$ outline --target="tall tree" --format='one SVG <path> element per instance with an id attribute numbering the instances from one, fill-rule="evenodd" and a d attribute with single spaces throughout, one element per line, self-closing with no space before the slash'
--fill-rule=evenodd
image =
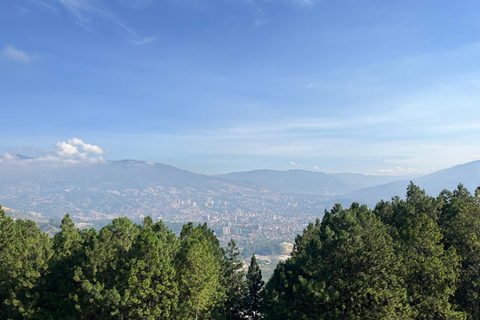
<path id="1" fill-rule="evenodd" d="M 35 223 L 29 220 L 25 221 L 19 220 L 14 221 L 4 213 L 0 206 L 0 318 L 9 319 L 26 319 L 33 318 L 39 307 L 38 302 L 40 298 L 40 292 L 41 288 L 45 283 L 45 279 L 41 276 L 48 273 L 48 263 L 53 254 L 51 240 L 36 227 Z"/>
<path id="2" fill-rule="evenodd" d="M 209 237 L 206 235 L 202 226 L 196 228 L 190 223 L 183 228 L 180 236 L 181 244 L 176 258 L 177 274 L 180 295 L 179 300 L 179 313 L 177 318 L 186 320 L 195 319 L 204 319 L 208 317 L 211 312 L 213 307 L 218 303 L 219 291 L 222 291 L 220 285 L 220 263 L 215 255 L 215 252 Z"/>
<path id="3" fill-rule="evenodd" d="M 260 305 L 262 301 L 261 292 L 265 283 L 262 279 L 262 273 L 260 268 L 256 260 L 255 255 L 252 255 L 251 260 L 246 277 L 246 283 L 245 310 L 245 315 L 250 319 L 256 320 L 262 317 L 260 312 Z"/>
<path id="4" fill-rule="evenodd" d="M 243 270 L 243 262 L 237 258 L 240 253 L 235 241 L 232 238 L 227 245 L 226 254 L 225 281 L 225 288 L 227 299 L 226 299 L 224 308 L 225 318 L 231 320 L 237 320 L 242 318 L 242 300 L 245 293 L 246 286 L 243 280 L 245 274 Z"/>
<path id="5" fill-rule="evenodd" d="M 135 225 L 127 218 L 116 218 L 110 224 L 102 228 L 98 234 L 92 231 L 86 235 L 83 260 L 80 265 L 76 268 L 74 278 L 80 289 L 72 297 L 76 303 L 76 309 L 80 312 L 81 318 L 112 319 L 123 317 L 122 310 L 129 296 L 128 287 L 129 271 L 128 264 L 130 251 L 140 231 L 140 227 Z"/>
<path id="6" fill-rule="evenodd" d="M 47 317 L 67 319 L 76 319 L 79 315 L 75 307 L 75 302 L 70 296 L 80 288 L 74 280 L 75 269 L 81 262 L 80 257 L 83 251 L 83 243 L 81 234 L 75 228 L 75 226 L 68 212 L 62 220 L 61 227 L 61 232 L 57 233 L 53 238 L 53 245 L 54 255 L 50 261 L 50 272 L 46 278 L 46 283 L 42 295 L 43 310 L 39 313 Z"/>
<path id="7" fill-rule="evenodd" d="M 173 258 L 174 243 L 170 242 L 171 239 L 167 233 L 167 229 L 163 232 L 154 232 L 152 222 L 148 216 L 144 222 L 144 227 L 135 242 L 131 251 L 131 257 L 128 263 L 129 270 L 128 277 L 128 287 L 126 290 L 128 297 L 125 302 L 122 312 L 125 318 L 130 319 L 171 319 L 177 313 L 178 295 L 179 295 Z M 162 229 L 162 226 L 158 225 L 154 229 Z"/>
<path id="8" fill-rule="evenodd" d="M 335 206 L 331 211 L 326 213 L 322 222 L 317 220 L 315 225 L 311 224 L 304 230 L 303 235 L 296 238 L 294 249 L 290 258 L 284 264 L 280 264 L 265 288 L 265 300 L 264 308 L 267 319 L 276 319 L 285 317 L 293 319 L 408 319 L 410 314 L 405 290 L 402 286 L 402 280 L 399 276 L 400 262 L 394 252 L 394 243 L 382 222 L 367 208 L 354 203 L 349 210 L 344 210 L 339 206 Z"/>
<path id="9" fill-rule="evenodd" d="M 455 284 L 458 280 L 459 259 L 454 247 L 450 247 L 446 251 L 441 241 L 443 236 L 437 223 L 445 224 L 445 215 L 441 212 L 444 205 L 444 195 L 436 198 L 426 195 L 425 191 L 412 183 L 407 188 L 406 200 L 402 200 L 398 197 L 392 198 L 392 203 L 386 202 L 380 202 L 373 211 L 381 220 L 390 225 L 391 231 L 398 243 L 396 253 L 402 261 L 403 270 L 401 274 L 405 284 L 413 319 L 463 319 L 465 314 L 457 311 L 450 301 L 455 291 Z"/>
<path id="10" fill-rule="evenodd" d="M 414 219 L 410 220 L 400 230 L 402 244 L 400 250 L 406 272 L 404 277 L 410 304 L 415 319 L 465 319 L 465 314 L 454 310 L 450 300 L 455 291 L 455 283 L 458 277 L 457 269 L 459 264 L 459 258 L 452 247 L 445 251 L 440 241 L 442 236 L 435 222 L 425 214 L 421 214 Z"/>
<path id="11" fill-rule="evenodd" d="M 470 319 L 480 319 L 480 189 L 476 190 L 475 195 L 473 195 L 460 184 L 457 189 L 452 192 L 444 190 L 441 195 L 445 203 L 442 209 L 442 213 L 439 225 L 443 233 L 444 237 L 442 241 L 447 249 L 453 246 L 460 258 L 459 278 L 456 282 L 456 290 L 452 302 L 457 305 L 469 315 Z"/>

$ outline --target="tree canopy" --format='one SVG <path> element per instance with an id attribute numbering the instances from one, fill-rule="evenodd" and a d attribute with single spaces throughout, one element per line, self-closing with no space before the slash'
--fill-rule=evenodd
<path id="1" fill-rule="evenodd" d="M 33 221 L 12 220 L 0 207 L 0 319 L 212 319 L 221 320 L 264 319 L 480 319 L 480 188 L 472 194 L 461 185 L 454 191 L 443 190 L 438 197 L 429 196 L 417 186 L 409 184 L 405 199 L 395 197 L 389 201 L 381 201 L 372 209 L 354 202 L 348 209 L 336 204 L 297 236 L 289 259 L 278 264 L 272 276 L 265 285 L 255 255 L 251 257 L 248 268 L 238 259 L 240 252 L 233 240 L 223 249 L 212 230 L 205 224 L 186 223 L 178 236 L 166 227 L 161 221 L 155 222 L 147 216 L 140 226 L 125 218 L 117 218 L 100 230 L 78 230 L 68 213 L 63 219 L 60 232 L 52 238 L 41 232 Z"/>

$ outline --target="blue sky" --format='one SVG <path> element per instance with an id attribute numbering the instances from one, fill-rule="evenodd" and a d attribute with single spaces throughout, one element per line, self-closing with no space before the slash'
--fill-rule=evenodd
<path id="1" fill-rule="evenodd" d="M 448 1 L 230 0 L 2 0 L 0 9 L 0 152 L 35 154 L 58 147 L 58 143 L 77 138 L 88 145 L 101 147 L 105 159 L 134 159 L 160 162 L 203 173 L 215 173 L 266 168 L 284 170 L 298 168 L 331 172 L 359 172 L 371 174 L 420 174 L 480 159 L 480 1 Z"/>

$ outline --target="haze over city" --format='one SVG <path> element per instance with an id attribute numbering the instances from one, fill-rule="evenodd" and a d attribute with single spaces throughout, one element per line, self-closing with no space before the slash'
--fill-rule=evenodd
<path id="1" fill-rule="evenodd" d="M 236 1 L 136 0 L 100 1 L 78 0 L 5 0 L 0 5 L 0 87 L 1 102 L 0 151 L 4 161 L 14 161 L 17 154 L 43 159 L 77 161 L 134 159 L 165 163 L 196 172 L 210 174 L 265 168 L 283 170 L 299 168 L 313 171 L 362 173 L 382 175 L 423 174 L 479 159 L 480 80 L 479 3 L 475 1 L 374 1 L 254 0 Z"/>

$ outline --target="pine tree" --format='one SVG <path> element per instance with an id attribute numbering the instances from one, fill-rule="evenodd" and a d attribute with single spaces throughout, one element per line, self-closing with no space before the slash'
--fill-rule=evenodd
<path id="1" fill-rule="evenodd" d="M 446 225 L 449 218 L 442 211 L 447 193 L 443 192 L 440 196 L 436 198 L 426 195 L 425 191 L 412 183 L 407 188 L 406 200 L 402 200 L 398 197 L 392 198 L 392 203 L 386 202 L 380 202 L 373 211 L 381 220 L 390 225 L 390 232 L 397 242 L 396 253 L 402 261 L 402 269 L 400 274 L 404 281 L 413 319 L 463 319 L 465 314 L 457 311 L 450 301 L 455 291 L 455 284 L 458 280 L 459 258 L 454 247 L 450 247 L 446 251 L 441 241 L 443 237 L 438 225 Z"/>
<path id="2" fill-rule="evenodd" d="M 44 275 L 48 273 L 48 263 L 53 254 L 51 240 L 37 228 L 35 223 L 29 220 L 25 221 L 21 220 L 14 221 L 0 208 L 0 318 L 9 319 L 28 319 L 34 317 L 39 307 L 40 291 L 45 282 Z"/>
<path id="3" fill-rule="evenodd" d="M 246 275 L 242 270 L 243 266 L 243 262 L 238 259 L 239 251 L 234 240 L 232 238 L 227 245 L 226 256 L 225 285 L 227 300 L 226 299 L 224 311 L 226 319 L 233 320 L 241 319 L 242 315 L 242 300 L 246 289 L 246 285 L 242 278 Z"/>
<path id="4" fill-rule="evenodd" d="M 219 292 L 222 292 L 220 285 L 220 263 L 217 258 L 210 237 L 206 235 L 205 230 L 201 225 L 195 229 L 191 223 L 184 227 L 180 235 L 181 243 L 176 259 L 177 279 L 179 286 L 179 313 L 177 319 L 183 319 L 187 320 L 196 319 L 204 319 L 208 317 L 214 307 L 218 302 Z"/>
<path id="5" fill-rule="evenodd" d="M 179 295 L 176 279 L 175 267 L 172 259 L 173 255 L 174 243 L 170 242 L 170 238 L 166 231 L 154 233 L 151 219 L 147 217 L 144 222 L 144 227 L 136 240 L 131 251 L 131 257 L 128 263 L 129 272 L 128 275 L 128 289 L 125 291 L 128 296 L 122 311 L 124 318 L 131 319 L 171 319 L 177 312 L 178 295 Z M 162 226 L 157 225 L 155 229 L 162 229 Z"/>
<path id="6" fill-rule="evenodd" d="M 443 233 L 444 237 L 442 241 L 446 249 L 453 247 L 456 251 L 460 258 L 459 277 L 456 283 L 456 290 L 451 302 L 457 305 L 470 316 L 470 319 L 476 319 L 480 318 L 480 189 L 476 190 L 475 195 L 473 195 L 460 184 L 457 189 L 452 192 L 445 190 L 440 193 L 444 200 L 439 226 Z"/>
<path id="7" fill-rule="evenodd" d="M 335 206 L 331 211 L 326 213 L 322 222 L 317 220 L 315 225 L 311 224 L 304 230 L 303 235 L 297 237 L 291 258 L 278 266 L 265 288 L 265 301 L 263 309 L 267 319 L 287 318 L 292 319 L 408 319 L 410 314 L 406 298 L 406 292 L 402 285 L 402 280 L 399 276 L 400 262 L 394 253 L 394 243 L 382 222 L 367 208 L 354 203 L 350 209 L 344 210 L 339 206 Z"/>
<path id="8" fill-rule="evenodd" d="M 42 295 L 42 303 L 43 307 L 39 314 L 46 317 L 68 319 L 75 319 L 79 316 L 75 308 L 75 302 L 70 297 L 73 293 L 79 289 L 75 281 L 73 280 L 75 269 L 81 261 L 80 256 L 83 251 L 83 243 L 82 238 L 75 226 L 68 212 L 63 219 L 61 225 L 62 231 L 56 234 L 53 239 L 53 246 L 54 254 L 50 262 L 50 272 L 47 278 Z"/>
<path id="9" fill-rule="evenodd" d="M 102 228 L 98 234 L 91 230 L 85 234 L 83 260 L 75 269 L 74 279 L 80 289 L 71 296 L 76 303 L 75 307 L 80 313 L 80 318 L 114 319 L 123 317 L 123 307 L 129 297 L 128 287 L 129 271 L 128 265 L 130 256 L 130 251 L 140 231 L 140 227 L 135 225 L 127 218 L 116 218 L 110 224 Z"/>
<path id="10" fill-rule="evenodd" d="M 263 318 L 260 312 L 260 306 L 262 302 L 262 298 L 261 293 L 264 285 L 264 281 L 262 279 L 262 273 L 260 268 L 256 260 L 255 255 L 252 255 L 251 260 L 246 277 L 246 287 L 247 285 L 245 300 L 245 315 L 250 319 L 256 320 Z"/>
<path id="11" fill-rule="evenodd" d="M 414 319 L 465 319 L 465 313 L 455 311 L 449 300 L 455 291 L 455 283 L 458 277 L 457 269 L 459 265 L 459 258 L 452 247 L 445 251 L 440 241 L 442 236 L 435 222 L 425 214 L 421 214 L 414 219 L 409 220 L 400 231 L 402 241 L 400 251 L 405 268 L 405 273 L 404 277 L 410 304 L 414 315 Z"/>

